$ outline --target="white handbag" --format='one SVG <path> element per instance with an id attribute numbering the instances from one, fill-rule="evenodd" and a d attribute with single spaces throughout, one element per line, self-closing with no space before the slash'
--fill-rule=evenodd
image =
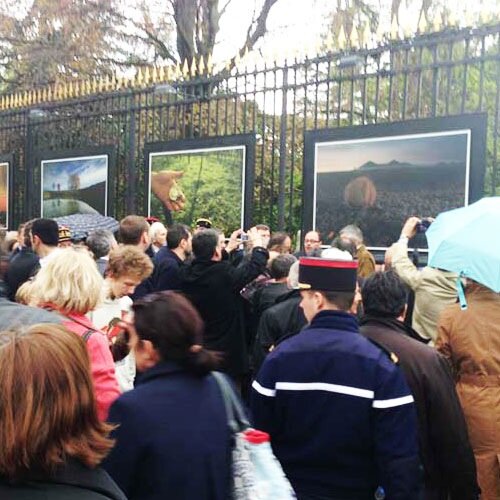
<path id="1" fill-rule="evenodd" d="M 292 500 L 296 498 L 295 494 L 279 462 L 274 455 L 271 448 L 268 434 L 252 429 L 247 419 L 239 399 L 224 375 L 218 372 L 211 372 L 218 384 L 224 401 L 228 423 L 233 438 L 231 471 L 232 483 L 231 487 L 233 500 Z"/>

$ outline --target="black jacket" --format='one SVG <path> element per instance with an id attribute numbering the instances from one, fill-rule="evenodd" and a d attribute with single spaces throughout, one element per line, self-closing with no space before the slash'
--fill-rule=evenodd
<path id="1" fill-rule="evenodd" d="M 70 460 L 65 467 L 60 469 L 49 479 L 47 477 L 35 476 L 14 486 L 10 484 L 4 479 L 0 478 L 0 499 L 11 500 L 126 500 L 125 496 L 108 474 L 102 468 L 90 469 L 75 460 Z"/>
<path id="2" fill-rule="evenodd" d="M 268 253 L 266 249 L 257 246 L 253 251 L 250 259 L 236 268 L 227 261 L 209 261 L 196 259 L 191 263 L 181 268 L 179 274 L 181 283 L 180 290 L 184 292 L 198 310 L 205 323 L 204 344 L 206 348 L 223 353 L 224 357 L 223 370 L 234 376 L 242 375 L 248 371 L 248 360 L 242 299 L 239 294 L 243 287 L 264 271 L 268 257 Z"/>
<path id="3" fill-rule="evenodd" d="M 278 299 L 289 293 L 289 289 L 286 283 L 285 283 L 271 281 L 266 283 L 255 292 L 252 297 L 251 300 L 254 312 L 259 319 L 264 311 L 275 304 Z"/>
<path id="4" fill-rule="evenodd" d="M 414 398 L 417 411 L 420 455 L 425 474 L 426 500 L 469 500 L 478 498 L 479 489 L 477 485 L 475 459 L 469 442 L 466 424 L 447 362 L 436 350 L 410 337 L 419 336 L 403 323 L 395 319 L 366 316 L 360 322 L 360 332 L 374 342 L 397 355 Z"/>
<path id="5" fill-rule="evenodd" d="M 179 273 L 179 268 L 183 265 L 183 261 L 171 250 L 164 246 L 157 254 L 154 260 L 155 267 L 151 279 L 153 283 L 153 291 L 175 290 L 179 289 L 180 284 Z"/>
<path id="6" fill-rule="evenodd" d="M 253 363 L 255 372 L 257 372 L 268 353 L 270 349 L 278 344 L 280 340 L 297 333 L 308 323 L 300 306 L 301 297 L 299 290 L 292 290 L 286 295 L 278 298 L 275 305 L 264 311 L 260 320 L 253 349 Z"/>
<path id="7" fill-rule="evenodd" d="M 5 277 L 5 282 L 8 288 L 8 295 L 10 300 L 14 301 L 16 293 L 19 287 L 36 273 L 39 268 L 39 257 L 29 249 L 24 248 L 16 254 L 10 261 Z"/>

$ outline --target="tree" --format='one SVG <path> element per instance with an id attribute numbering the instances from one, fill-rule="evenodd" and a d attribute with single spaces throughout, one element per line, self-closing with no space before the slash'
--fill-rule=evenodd
<path id="1" fill-rule="evenodd" d="M 157 4 L 153 6 L 148 2 L 143 2 L 140 6 L 142 20 L 133 24 L 142 34 L 141 41 L 154 47 L 156 57 L 164 60 L 181 63 L 186 60 L 190 66 L 193 59 L 203 57 L 206 61 L 213 55 L 220 29 L 220 20 L 225 13 L 232 0 L 174 0 L 170 0 L 164 7 L 163 12 L 158 16 Z M 234 55 L 230 62 L 230 67 L 234 66 L 237 57 L 242 57 L 247 51 L 251 51 L 257 43 L 266 33 L 268 16 L 272 8 L 279 0 L 263 0 L 260 9 L 255 8 L 253 15 L 246 32 L 245 40 Z M 172 31 L 175 31 L 175 48 L 172 42 Z"/>
<path id="2" fill-rule="evenodd" d="M 4 8 L 0 13 L 0 78 L 3 92 L 32 88 L 53 83 L 59 78 L 71 79 L 111 73 L 115 62 L 126 62 L 116 44 L 118 34 L 115 28 L 115 7 L 112 0 L 34 0 L 21 18 L 15 9 L 9 9 L 8 3 L 3 3 Z"/>

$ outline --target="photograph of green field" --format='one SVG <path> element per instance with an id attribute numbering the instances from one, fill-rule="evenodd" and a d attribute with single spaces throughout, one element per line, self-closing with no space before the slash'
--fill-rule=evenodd
<path id="1" fill-rule="evenodd" d="M 8 210 L 9 200 L 8 185 L 9 181 L 8 177 L 9 171 L 9 163 L 3 161 L 0 165 L 0 227 L 7 227 L 8 223 Z"/>
<path id="2" fill-rule="evenodd" d="M 42 190 L 42 202 L 41 213 L 42 217 L 52 218 L 76 214 L 97 214 L 106 215 L 107 201 L 108 155 L 103 155 L 95 156 L 68 158 L 53 160 L 46 160 L 41 162 Z"/>
<path id="3" fill-rule="evenodd" d="M 215 227 L 222 229 L 227 233 L 241 227 L 243 210 L 243 185 L 245 162 L 245 146 L 152 153 L 150 155 L 150 173 L 149 214 L 155 216 L 161 216 L 166 208 L 171 213 L 173 221 L 191 226 L 198 217 L 207 217 L 211 219 Z"/>

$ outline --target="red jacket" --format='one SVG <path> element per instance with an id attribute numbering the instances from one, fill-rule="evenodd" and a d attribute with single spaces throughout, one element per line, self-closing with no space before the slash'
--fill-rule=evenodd
<path id="1" fill-rule="evenodd" d="M 83 315 L 74 313 L 65 315 L 68 319 L 61 323 L 69 330 L 75 333 L 81 337 L 90 330 L 92 331 L 91 335 L 87 337 L 86 342 L 91 364 L 91 373 L 94 386 L 98 415 L 99 419 L 103 421 L 107 419 L 109 408 L 114 401 L 120 394 L 119 387 L 115 375 L 114 363 L 106 335 L 95 327 L 88 318 Z"/>

